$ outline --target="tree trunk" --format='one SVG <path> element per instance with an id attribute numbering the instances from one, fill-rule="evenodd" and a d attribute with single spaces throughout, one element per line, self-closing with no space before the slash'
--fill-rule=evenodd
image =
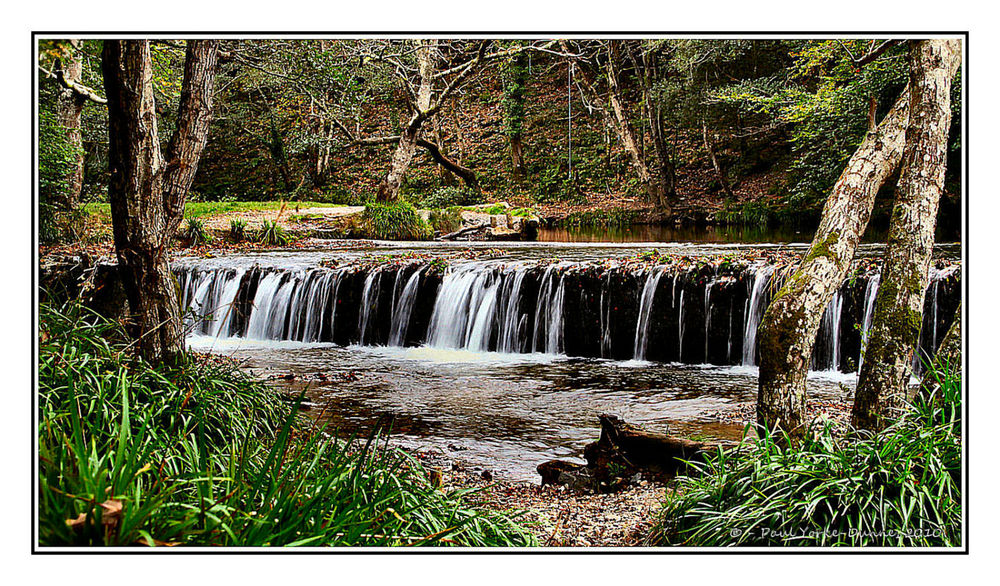
<path id="1" fill-rule="evenodd" d="M 509 144 L 513 173 L 515 180 L 520 181 L 524 179 L 526 174 L 525 170 L 523 148 L 522 137 L 520 133 L 509 135 Z"/>
<path id="2" fill-rule="evenodd" d="M 423 139 L 417 139 L 417 145 L 427 150 L 435 162 L 443 169 L 461 178 L 467 187 L 477 192 L 481 191 L 477 176 L 474 171 L 451 159 L 442 152 L 439 145 Z"/>
<path id="3" fill-rule="evenodd" d="M 607 69 L 608 85 L 608 99 L 614 115 L 614 122 L 613 126 L 619 136 L 626 151 L 629 155 L 641 182 L 646 188 L 648 200 L 655 205 L 659 205 L 663 200 L 661 186 L 653 177 L 643 156 L 633 130 L 630 124 L 621 93 L 618 66 L 618 62 L 620 50 L 619 41 L 611 40 L 608 46 L 609 57 Z"/>
<path id="4" fill-rule="evenodd" d="M 676 175 L 673 160 L 666 143 L 661 106 L 653 97 L 656 74 L 658 65 L 656 57 L 652 52 L 647 51 L 642 54 L 641 62 L 643 85 L 643 99 L 647 116 L 647 121 L 657 165 L 657 173 L 660 184 L 661 201 L 656 204 L 660 207 L 668 207 L 676 194 Z"/>
<path id="5" fill-rule="evenodd" d="M 84 153 L 82 141 L 81 120 L 83 108 L 89 98 L 72 88 L 82 80 L 82 64 L 75 54 L 81 43 L 79 39 L 70 39 L 65 53 L 56 65 L 67 85 L 60 86 L 56 100 L 56 112 L 58 123 L 65 129 L 67 142 L 75 154 L 74 164 L 66 178 L 66 198 L 62 205 L 63 209 L 68 211 L 76 207 L 80 200 L 83 185 L 84 163 Z"/>
<path id="6" fill-rule="evenodd" d="M 734 198 L 734 194 L 718 160 L 708 134 L 707 125 L 703 117 L 702 123 L 703 139 L 704 146 L 709 155 L 711 163 L 717 179 L 726 194 L 730 198 Z"/>
<path id="7" fill-rule="evenodd" d="M 906 403 L 906 390 L 914 351 L 918 340 L 935 232 L 937 214 L 947 161 L 947 143 L 951 116 L 950 85 L 961 60 L 961 43 L 957 40 L 935 39 L 910 42 L 910 113 L 902 164 L 889 230 L 888 242 L 879 289 L 876 296 L 874 317 L 858 381 L 851 423 L 858 428 L 878 430 L 900 414 Z"/>
<path id="8" fill-rule="evenodd" d="M 415 40 L 420 80 L 415 110 L 410 120 L 402 132 L 394 154 L 388 176 L 378 185 L 377 200 L 383 202 L 394 201 L 398 198 L 403 178 L 411 163 L 415 152 L 421 127 L 426 118 L 430 104 L 433 78 L 435 73 L 434 54 L 437 41 L 432 39 L 426 40 Z"/>
<path id="9" fill-rule="evenodd" d="M 757 412 L 758 423 L 768 431 L 780 427 L 794 437 L 805 432 L 805 380 L 824 309 L 842 283 L 861 237 L 867 227 L 876 193 L 901 160 L 908 114 L 908 94 L 904 92 L 882 123 L 865 137 L 833 188 L 825 204 L 821 220 L 810 249 L 797 269 L 774 298 L 763 317 L 759 332 L 760 361 Z"/>
<path id="10" fill-rule="evenodd" d="M 217 41 L 190 41 L 187 52 L 177 128 L 168 145 L 166 159 L 161 155 L 152 85 L 152 67 L 148 40 L 106 40 L 102 53 L 102 68 L 108 103 L 110 195 L 114 237 L 120 276 L 131 310 L 131 325 L 140 353 L 151 362 L 176 361 L 183 351 L 183 334 L 175 280 L 169 270 L 166 251 L 171 237 L 176 231 L 183 216 L 184 202 L 206 141 L 211 112 L 215 65 L 217 61 Z"/>

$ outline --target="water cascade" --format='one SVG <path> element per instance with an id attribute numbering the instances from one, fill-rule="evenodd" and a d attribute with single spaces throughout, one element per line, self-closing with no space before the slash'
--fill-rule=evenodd
<path id="1" fill-rule="evenodd" d="M 610 359 L 754 366 L 757 362 L 757 330 L 768 304 L 788 273 L 766 264 L 715 267 L 705 263 L 690 266 L 662 265 L 643 268 L 615 264 L 470 261 L 443 269 L 418 261 L 399 264 L 298 269 L 209 267 L 189 260 L 176 269 L 187 328 L 194 335 L 366 345 L 419 346 L 512 353 L 535 352 Z M 851 372 L 857 369 L 872 321 L 879 278 L 877 270 L 869 269 L 844 282 L 826 308 L 814 348 L 812 369 Z M 931 270 L 918 355 L 928 357 L 942 340 L 960 299 L 960 270 L 955 264 Z"/>

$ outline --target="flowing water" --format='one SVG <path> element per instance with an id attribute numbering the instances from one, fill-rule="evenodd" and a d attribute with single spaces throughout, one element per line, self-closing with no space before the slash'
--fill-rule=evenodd
<path id="1" fill-rule="evenodd" d="M 314 414 L 346 430 L 364 433 L 379 417 L 394 416 L 393 430 L 399 441 L 439 448 L 457 459 L 518 479 L 537 479 L 533 467 L 549 458 L 578 456 L 586 443 L 597 438 L 597 414 L 608 411 L 649 427 L 689 436 L 735 440 L 742 432 L 741 426 L 720 423 L 716 414 L 755 399 L 758 327 L 767 305 L 788 273 L 767 260 L 769 254 L 789 250 L 801 252 L 805 245 L 681 243 L 512 243 L 506 256 L 477 260 L 453 260 L 446 270 L 405 253 L 438 254 L 487 245 L 381 245 L 375 250 L 314 249 L 175 261 L 193 348 L 235 355 L 264 374 L 296 373 L 292 387 L 306 389 Z M 841 394 L 840 384 L 852 386 L 871 322 L 878 279 L 878 267 L 867 262 L 847 279 L 825 310 L 813 357 L 810 391 L 813 397 L 832 398 Z M 960 298 L 960 268 L 942 260 L 956 257 L 957 246 L 939 246 L 926 303 L 920 345 L 924 355 L 939 345 Z M 628 263 L 621 260 L 651 248 L 688 257 L 683 263 Z M 743 251 L 757 253 L 752 262 L 703 263 L 698 258 Z M 397 262 L 357 263 L 364 252 L 399 258 Z M 879 245 L 862 245 L 859 258 L 878 255 Z"/>

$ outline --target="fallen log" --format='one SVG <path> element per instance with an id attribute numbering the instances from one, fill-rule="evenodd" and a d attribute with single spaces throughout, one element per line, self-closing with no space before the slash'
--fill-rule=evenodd
<path id="1" fill-rule="evenodd" d="M 644 478 L 667 480 L 684 471 L 689 462 L 701 460 L 705 453 L 719 447 L 718 443 L 700 442 L 646 430 L 627 422 L 613 415 L 603 414 L 598 416 L 602 431 L 599 440 L 585 446 L 586 467 L 566 461 L 554 460 L 540 464 L 536 469 L 542 477 L 542 484 L 561 484 L 582 492 L 592 491 L 605 493 L 619 490 Z"/>
<path id="2" fill-rule="evenodd" d="M 440 241 L 447 240 L 451 240 L 463 236 L 488 229 L 491 225 L 488 223 L 482 223 L 471 226 L 462 228 L 454 232 L 437 237 L 436 240 Z"/>

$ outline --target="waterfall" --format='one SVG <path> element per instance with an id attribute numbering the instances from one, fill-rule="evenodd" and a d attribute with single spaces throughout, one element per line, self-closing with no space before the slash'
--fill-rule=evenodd
<path id="1" fill-rule="evenodd" d="M 811 366 L 812 370 L 835 371 L 839 370 L 840 352 L 840 333 L 843 302 L 843 289 L 838 289 L 826 306 L 824 310 L 812 355 Z"/>
<path id="2" fill-rule="evenodd" d="M 175 268 L 187 330 L 194 334 L 266 340 L 404 345 L 419 342 L 435 347 L 511 353 L 535 352 L 590 357 L 628 357 L 647 361 L 653 350 L 667 347 L 672 361 L 676 339 L 678 362 L 755 365 L 758 331 L 777 274 L 774 266 L 726 267 L 713 273 L 659 264 L 637 278 L 628 278 L 628 265 L 605 264 L 472 261 L 450 267 L 443 275 L 423 264 L 295 268 L 227 267 L 216 261 L 189 261 Z M 871 331 L 880 276 L 845 281 L 824 309 L 815 345 L 812 369 L 840 370 L 845 356 L 858 356 Z M 946 323 L 957 305 L 962 290 L 951 281 L 958 267 L 931 270 L 918 349 L 921 357 L 933 352 L 944 333 L 937 322 Z M 659 289 L 666 277 L 672 278 L 671 302 L 657 304 Z M 689 316 L 692 308 L 704 311 L 704 318 Z M 614 320 L 634 315 L 635 322 L 619 323 Z M 661 326 L 676 316 L 677 328 Z M 692 294 L 702 302 L 690 307 Z M 743 283 L 739 287 L 721 286 L 731 282 Z"/>
<path id="3" fill-rule="evenodd" d="M 757 267 L 754 276 L 753 287 L 747 304 L 747 308 L 743 341 L 742 366 L 756 366 L 756 342 L 759 325 L 767 306 L 766 292 L 775 269 L 771 266 Z"/>
<path id="4" fill-rule="evenodd" d="M 876 273 L 868 279 L 865 290 L 864 303 L 864 312 L 862 324 L 861 343 L 861 349 L 858 362 L 859 373 L 864 360 L 864 353 L 870 333 L 874 313 L 875 303 L 880 281 L 880 273 Z"/>
<path id="5" fill-rule="evenodd" d="M 679 301 L 678 314 L 678 362 L 683 362 L 683 349 L 684 327 L 684 290 L 682 285 Z"/>
<path id="6" fill-rule="evenodd" d="M 612 344 L 610 324 L 611 320 L 611 301 L 610 296 L 611 274 L 609 271 L 602 279 L 600 298 L 599 302 L 601 339 L 600 344 L 600 357 L 605 358 L 610 357 Z"/>
<path id="7" fill-rule="evenodd" d="M 658 286 L 666 267 L 660 266 L 649 271 L 640 299 L 639 315 L 636 328 L 633 355 L 635 360 L 645 360 L 649 335 L 650 319 L 652 311 L 653 303 Z"/>
<path id="8" fill-rule="evenodd" d="M 563 345 L 563 304 L 565 295 L 564 284 L 564 277 L 555 273 L 558 265 L 552 264 L 547 267 L 542 278 L 536 303 L 535 321 L 533 333 L 532 352 L 561 353 Z"/>
<path id="9" fill-rule="evenodd" d="M 389 343 L 390 346 L 404 346 L 410 319 L 417 297 L 418 287 L 423 270 L 422 266 L 414 272 L 407 281 L 397 301 L 394 305 L 393 310 Z M 397 283 L 402 281 L 397 278 Z"/>
<path id="10" fill-rule="evenodd" d="M 370 329 L 372 315 L 377 315 L 379 294 L 381 286 L 382 274 L 381 270 L 376 269 L 367 275 L 363 288 L 361 305 L 359 319 L 359 343 L 364 346 L 368 338 L 368 333 Z"/>
<path id="11" fill-rule="evenodd" d="M 705 363 L 709 363 L 708 354 L 709 356 L 709 341 L 711 318 L 711 312 L 712 308 L 710 304 L 711 292 L 716 280 L 712 278 L 706 285 L 704 297 L 704 315 L 705 319 L 704 338 L 704 349 Z"/>

